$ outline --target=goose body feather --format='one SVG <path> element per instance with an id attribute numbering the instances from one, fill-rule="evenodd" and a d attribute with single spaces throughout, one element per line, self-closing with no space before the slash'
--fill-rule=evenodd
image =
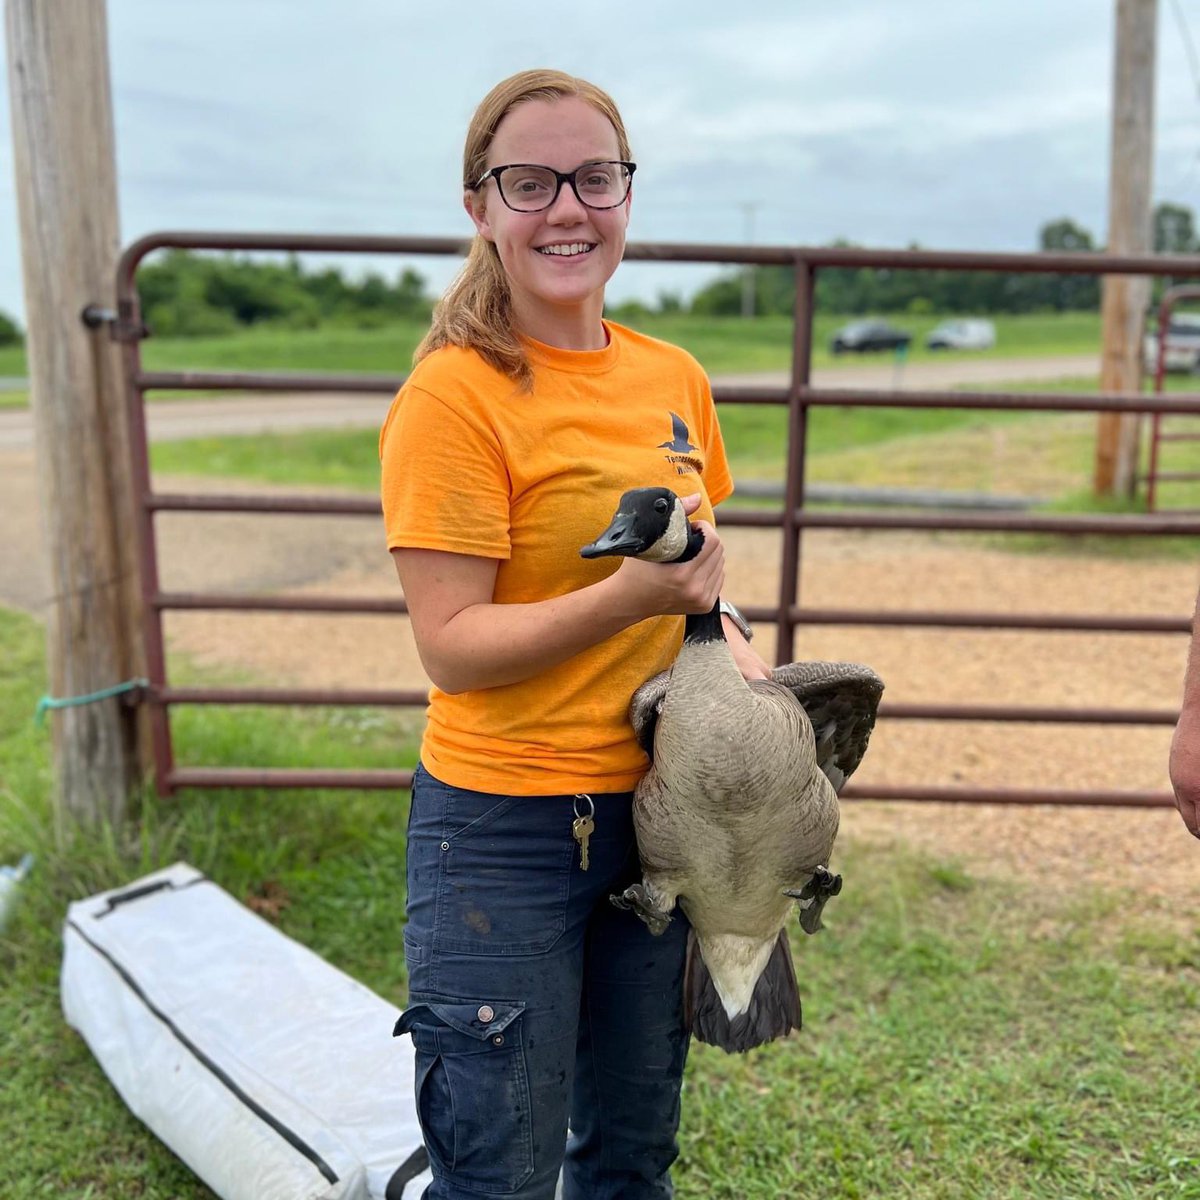
<path id="1" fill-rule="evenodd" d="M 683 644 L 672 667 L 646 682 L 632 697 L 629 719 L 652 764 L 635 790 L 633 815 L 644 880 L 613 900 L 636 911 L 654 932 L 661 932 L 678 904 L 692 926 L 684 1001 L 696 1037 L 738 1052 L 783 1035 L 800 1024 L 799 995 L 785 927 L 795 902 L 801 902 L 801 927 L 815 933 L 825 899 L 840 890 L 840 879 L 827 871 L 839 823 L 838 791 L 865 753 L 883 684 L 870 668 L 850 663 L 796 663 L 775 669 L 770 680 L 745 681 L 737 667 L 715 608 L 709 614 L 688 618 Z M 678 552 L 681 503 L 667 488 L 645 488 L 625 493 L 610 528 L 580 552 L 587 558 L 621 553 L 655 561 L 684 561 L 698 552 L 703 536 L 690 525 L 685 550 Z"/>

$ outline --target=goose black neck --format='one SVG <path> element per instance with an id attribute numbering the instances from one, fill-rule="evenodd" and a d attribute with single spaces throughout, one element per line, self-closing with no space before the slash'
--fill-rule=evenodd
<path id="1" fill-rule="evenodd" d="M 689 525 L 689 531 L 687 543 L 682 553 L 673 561 L 677 563 L 687 562 L 695 558 L 703 547 L 705 539 L 702 531 L 694 525 Z"/>
<path id="2" fill-rule="evenodd" d="M 691 644 L 700 644 L 726 640 L 722 623 L 718 601 L 709 612 L 702 614 L 689 614 L 685 620 L 684 642 Z"/>

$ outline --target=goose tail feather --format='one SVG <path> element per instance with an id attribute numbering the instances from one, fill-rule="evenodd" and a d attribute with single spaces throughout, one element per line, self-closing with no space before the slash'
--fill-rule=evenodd
<path id="1" fill-rule="evenodd" d="M 705 962 L 694 931 L 689 933 L 684 982 L 685 1021 L 697 1041 L 716 1046 L 728 1053 L 740 1053 L 785 1036 L 792 1030 L 801 1028 L 801 1002 L 786 929 L 781 931 L 766 966 L 757 981 L 747 1010 L 730 1020 Z"/>

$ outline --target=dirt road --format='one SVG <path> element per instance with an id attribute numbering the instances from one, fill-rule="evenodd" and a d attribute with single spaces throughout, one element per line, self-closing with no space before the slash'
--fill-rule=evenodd
<path id="1" fill-rule="evenodd" d="M 223 434 L 246 435 L 268 431 L 344 427 L 378 427 L 391 397 L 353 394 L 261 394 L 246 396 L 211 396 L 149 405 L 148 424 L 151 440 L 170 440 Z M 814 385 L 850 388 L 916 389 L 1084 377 L 1099 371 L 1095 354 L 1031 359 L 962 359 L 904 364 L 857 363 L 816 370 L 813 375 Z M 0 410 L 0 452 L 33 448 L 32 417 L 27 409 Z M 750 385 L 785 385 L 789 379 L 786 372 L 716 376 L 715 383 Z"/>

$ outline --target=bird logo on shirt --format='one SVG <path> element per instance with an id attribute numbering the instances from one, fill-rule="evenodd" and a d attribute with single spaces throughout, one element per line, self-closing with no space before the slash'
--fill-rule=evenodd
<path id="1" fill-rule="evenodd" d="M 702 474 L 704 467 L 703 460 L 689 453 L 698 449 L 690 440 L 687 425 L 679 415 L 669 411 L 672 425 L 672 438 L 669 442 L 659 443 L 659 447 L 669 452 L 665 457 L 668 463 L 672 464 L 677 475 L 686 475 L 691 473 Z"/>
<path id="2" fill-rule="evenodd" d="M 689 442 L 689 432 L 686 424 L 681 417 L 674 412 L 670 412 L 672 423 L 672 441 L 660 443 L 658 447 L 681 453 L 685 453 L 698 448 Z"/>

